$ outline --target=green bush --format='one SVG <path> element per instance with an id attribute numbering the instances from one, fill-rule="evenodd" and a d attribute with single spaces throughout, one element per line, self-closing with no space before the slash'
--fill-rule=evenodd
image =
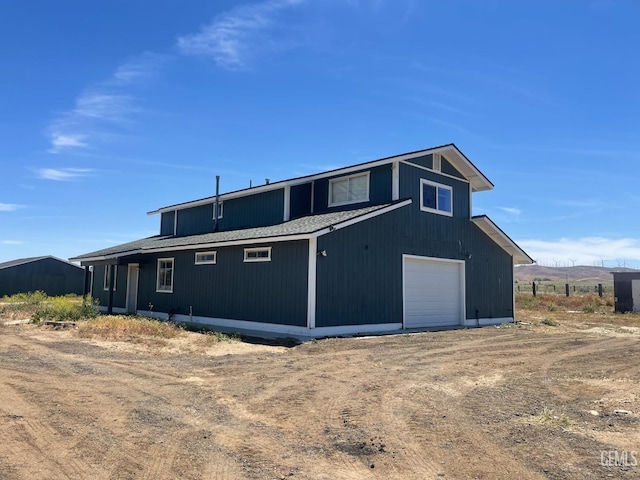
<path id="1" fill-rule="evenodd" d="M 77 299 L 63 296 L 49 298 L 46 302 L 41 302 L 32 317 L 33 323 L 39 323 L 43 321 L 76 321 L 85 319 L 98 317 L 97 300 L 88 300 L 79 303 Z"/>
<path id="2" fill-rule="evenodd" d="M 16 305 L 38 305 L 46 301 L 48 297 L 46 293 L 42 291 L 35 291 L 37 292 L 20 293 L 8 296 L 2 297 L 2 301 L 9 304 Z"/>
<path id="3" fill-rule="evenodd" d="M 583 306 L 583 312 L 586 313 L 594 313 L 598 310 L 599 306 L 599 304 L 594 302 L 589 302 Z"/>

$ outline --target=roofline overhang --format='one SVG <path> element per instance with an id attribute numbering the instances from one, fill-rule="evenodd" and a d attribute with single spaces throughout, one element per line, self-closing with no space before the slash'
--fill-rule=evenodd
<path id="1" fill-rule="evenodd" d="M 458 166 L 465 170 L 463 173 L 472 186 L 473 191 L 484 191 L 493 189 L 493 183 L 459 150 L 454 143 L 398 155 L 319 173 L 276 182 L 231 192 L 219 195 L 219 202 L 245 196 L 257 194 L 286 187 L 295 186 L 319 179 L 339 175 L 344 175 L 365 169 L 407 160 L 422 156 L 436 153 L 451 154 L 454 160 L 454 166 Z M 215 195 L 205 198 L 164 207 L 148 212 L 147 215 L 154 215 L 208 204 L 215 200 Z M 450 162 L 452 158 L 447 158 Z"/>
<path id="2" fill-rule="evenodd" d="M 194 244 L 142 249 L 142 248 L 124 251 L 106 255 L 91 257 L 78 257 L 70 258 L 69 261 L 76 261 L 84 263 L 99 262 L 109 261 L 128 256 L 142 254 L 159 253 L 171 251 L 183 251 L 230 246 L 247 245 L 253 245 L 263 243 L 273 243 L 289 241 L 306 240 L 319 237 L 349 226 L 389 212 L 408 205 L 412 203 L 412 199 L 406 199 L 376 210 L 337 223 L 309 233 L 265 237 L 247 238 L 247 239 Z"/>
<path id="3" fill-rule="evenodd" d="M 471 218 L 471 221 L 475 224 L 497 244 L 513 257 L 514 263 L 519 265 L 536 263 L 524 250 L 523 250 L 503 231 L 486 215 L 479 215 Z"/>

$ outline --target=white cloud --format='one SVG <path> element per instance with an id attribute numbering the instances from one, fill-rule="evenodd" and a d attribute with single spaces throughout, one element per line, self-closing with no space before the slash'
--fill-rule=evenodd
<path id="1" fill-rule="evenodd" d="M 23 205 L 4 203 L 0 203 L 0 211 L 5 212 L 9 212 L 17 210 L 23 207 L 21 206 Z"/>
<path id="2" fill-rule="evenodd" d="M 509 214 L 510 219 L 513 220 L 519 221 L 522 210 L 519 209 L 514 207 L 497 207 L 501 210 Z"/>
<path id="3" fill-rule="evenodd" d="M 146 52 L 138 56 L 130 59 L 118 67 L 113 75 L 113 80 L 116 84 L 125 85 L 139 82 L 150 78 L 160 67 L 166 57 L 162 55 L 150 52 Z"/>
<path id="4" fill-rule="evenodd" d="M 278 12 L 304 2 L 306 0 L 270 0 L 265 2 L 247 6 L 238 7 L 226 13 L 217 16 L 212 23 L 201 28 L 200 32 L 179 37 L 177 41 L 177 47 L 183 54 L 208 57 L 213 59 L 217 65 L 230 70 L 242 69 L 246 67 L 247 58 L 250 54 L 250 50 L 258 47 L 258 34 L 266 29 L 275 25 L 274 18 Z"/>
<path id="5" fill-rule="evenodd" d="M 62 150 L 66 148 L 84 148 L 89 145 L 84 141 L 87 135 L 77 134 L 66 134 L 58 132 L 51 132 L 51 148 L 49 149 L 49 153 L 58 153 Z"/>
<path id="6" fill-rule="evenodd" d="M 12 240 L 3 240 L 1 243 L 4 245 L 22 245 L 23 243 L 22 241 Z"/>
<path id="7" fill-rule="evenodd" d="M 516 243 L 540 264 L 553 264 L 557 262 L 566 263 L 574 260 L 577 265 L 599 265 L 616 266 L 621 263 L 640 263 L 640 240 L 629 238 L 614 239 L 601 237 L 586 237 L 577 239 L 562 238 L 554 241 L 536 240 L 521 240 Z"/>
<path id="8" fill-rule="evenodd" d="M 94 170 L 85 168 L 42 168 L 34 170 L 39 178 L 48 180 L 61 181 L 68 181 L 83 177 L 89 176 Z"/>

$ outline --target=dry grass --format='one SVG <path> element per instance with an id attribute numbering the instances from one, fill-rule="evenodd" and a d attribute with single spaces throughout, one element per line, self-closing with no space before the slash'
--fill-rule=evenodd
<path id="1" fill-rule="evenodd" d="M 573 423 L 569 417 L 560 410 L 544 406 L 541 412 L 535 415 L 532 415 L 528 420 L 532 423 L 553 426 L 565 429 L 571 427 Z"/>
<path id="2" fill-rule="evenodd" d="M 146 337 L 162 339 L 167 339 L 174 338 L 182 334 L 183 330 L 174 323 L 169 323 L 138 316 L 113 315 L 111 316 L 101 316 L 95 319 L 90 320 L 78 324 L 78 336 L 86 338 L 91 338 L 95 337 L 104 339 L 115 340 L 130 340 L 135 337 Z"/>

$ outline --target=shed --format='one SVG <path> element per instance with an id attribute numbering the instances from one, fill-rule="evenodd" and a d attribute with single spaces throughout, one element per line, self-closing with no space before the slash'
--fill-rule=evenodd
<path id="1" fill-rule="evenodd" d="M 614 280 L 615 311 L 620 313 L 629 312 L 640 312 L 640 271 L 612 272 Z"/>
<path id="2" fill-rule="evenodd" d="M 84 277 L 84 269 L 74 264 L 52 256 L 41 256 L 13 260 L 8 262 L 0 263 L 0 297 L 22 293 L 42 291 L 51 296 L 70 294 L 83 295 Z"/>

